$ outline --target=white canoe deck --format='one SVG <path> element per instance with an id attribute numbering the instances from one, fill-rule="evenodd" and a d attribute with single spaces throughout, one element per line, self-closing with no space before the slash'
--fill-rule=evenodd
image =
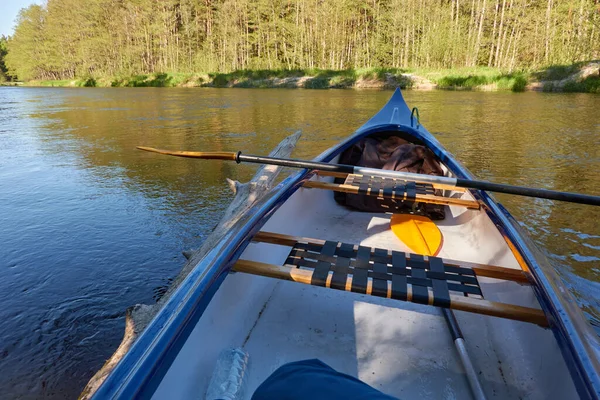
<path id="1" fill-rule="evenodd" d="M 242 347 L 250 356 L 246 387 L 246 399 L 276 369 L 287 362 L 317 358 L 342 372 L 355 376 L 383 392 L 401 399 L 470 399 L 472 394 L 440 308 L 238 273 L 228 276 L 192 333 L 154 395 L 158 399 L 180 399 L 203 398 L 219 353 L 226 348 Z M 465 338 L 466 345 L 487 398 L 516 399 L 576 398 L 577 394 L 552 332 L 532 324 L 455 311 Z M 294 194 L 264 226 L 266 231 L 410 252 L 389 230 L 389 215 L 352 211 L 335 203 L 331 191 L 303 188 Z M 438 223 L 444 239 L 440 257 L 519 269 L 519 265 L 503 238 L 484 211 L 452 206 L 447 208 L 446 219 Z M 530 286 L 480 277 L 479 281 L 486 299 L 537 308 L 538 304 Z M 241 258 L 280 265 L 285 261 L 289 247 L 253 242 Z M 462 197 L 471 199 L 469 192 Z"/>

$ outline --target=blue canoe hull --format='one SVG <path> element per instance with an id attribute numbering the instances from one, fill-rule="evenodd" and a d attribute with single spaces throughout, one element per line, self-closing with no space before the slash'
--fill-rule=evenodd
<path id="1" fill-rule="evenodd" d="M 298 189 L 309 175 L 309 171 L 302 170 L 281 182 L 267 197 L 262 199 L 227 233 L 223 239 L 191 272 L 93 396 L 98 399 L 113 398 L 125 399 L 136 398 L 150 398 L 155 391 L 215 294 L 237 260 L 255 235 L 265 223 Z M 597 337 L 543 255 L 521 230 L 518 224 L 505 208 L 486 192 L 472 191 L 473 195 L 483 203 L 488 214 L 500 231 L 514 246 L 529 268 L 536 296 L 548 319 L 580 397 L 596 399 L 600 397 L 600 367 L 598 363 L 600 348 Z M 378 113 L 346 140 L 321 154 L 315 160 L 329 162 L 358 140 L 374 133 L 386 131 L 401 131 L 409 134 L 432 150 L 453 173 L 457 178 L 470 179 L 474 177 L 418 122 L 418 113 L 411 112 L 398 88 L 389 101 Z"/>

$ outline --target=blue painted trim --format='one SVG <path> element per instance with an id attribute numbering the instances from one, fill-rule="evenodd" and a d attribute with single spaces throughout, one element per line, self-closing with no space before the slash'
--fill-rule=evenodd
<path id="1" fill-rule="evenodd" d="M 150 398 L 158 386 L 234 263 L 247 246 L 253 236 L 276 210 L 299 188 L 303 180 L 307 178 L 309 171 L 303 170 L 281 182 L 271 196 L 260 201 L 227 233 L 222 241 L 193 269 L 94 395 L 93 399 L 112 399 Z M 527 243 L 516 222 L 504 208 L 485 192 L 472 191 L 488 208 L 488 213 L 521 253 L 530 268 L 537 297 L 550 320 L 555 335 L 581 397 L 599 399 L 600 388 L 597 358 L 592 354 L 600 348 L 590 349 L 591 344 L 583 339 L 582 325 L 576 326 L 576 322 L 584 316 L 564 306 L 565 300 L 559 296 L 556 281 L 551 281 L 551 267 L 537 261 L 544 258 L 534 255 L 535 245 Z M 328 162 L 358 140 L 373 133 L 388 131 L 403 131 L 424 142 L 459 178 L 469 179 L 473 176 L 420 124 L 416 129 L 410 127 L 410 111 L 398 89 L 389 102 L 372 118 L 347 140 L 321 154 L 316 160 Z"/>

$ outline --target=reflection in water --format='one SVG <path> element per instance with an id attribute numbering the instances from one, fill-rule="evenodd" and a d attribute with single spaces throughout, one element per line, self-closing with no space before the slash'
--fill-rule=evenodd
<path id="1" fill-rule="evenodd" d="M 288 134 L 300 129 L 304 134 L 294 155 L 299 158 L 312 158 L 356 129 L 384 104 L 391 92 L 334 90 L 330 91 L 142 88 L 121 89 L 0 88 L 0 294 L 3 306 L 0 310 L 0 388 L 4 396 L 72 398 L 116 348 L 122 336 L 124 309 L 136 303 L 151 302 L 159 296 L 184 262 L 181 250 L 198 246 L 210 232 L 232 196 L 225 182 L 226 176 L 243 181 L 250 178 L 257 166 L 162 157 L 134 150 L 137 144 L 174 149 L 240 151 L 264 155 Z M 507 183 L 597 194 L 600 181 L 600 120 L 597 116 L 600 97 L 590 95 L 453 92 L 407 92 L 408 104 L 419 107 L 423 124 L 479 178 Z M 503 195 L 497 196 L 548 255 L 592 322 L 600 320 L 600 253 L 599 208 Z"/>

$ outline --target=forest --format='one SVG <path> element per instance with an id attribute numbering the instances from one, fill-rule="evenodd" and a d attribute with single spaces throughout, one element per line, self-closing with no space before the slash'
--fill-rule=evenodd
<path id="1" fill-rule="evenodd" d="M 229 72 L 239 70 L 278 70 L 311 69 L 341 70 L 367 68 L 451 68 L 484 66 L 506 71 L 515 71 L 600 58 L 600 0 L 211 0 L 48 0 L 44 6 L 34 5 L 20 11 L 13 36 L 0 40 L 0 74 L 19 80 L 113 77 L 156 73 Z"/>

